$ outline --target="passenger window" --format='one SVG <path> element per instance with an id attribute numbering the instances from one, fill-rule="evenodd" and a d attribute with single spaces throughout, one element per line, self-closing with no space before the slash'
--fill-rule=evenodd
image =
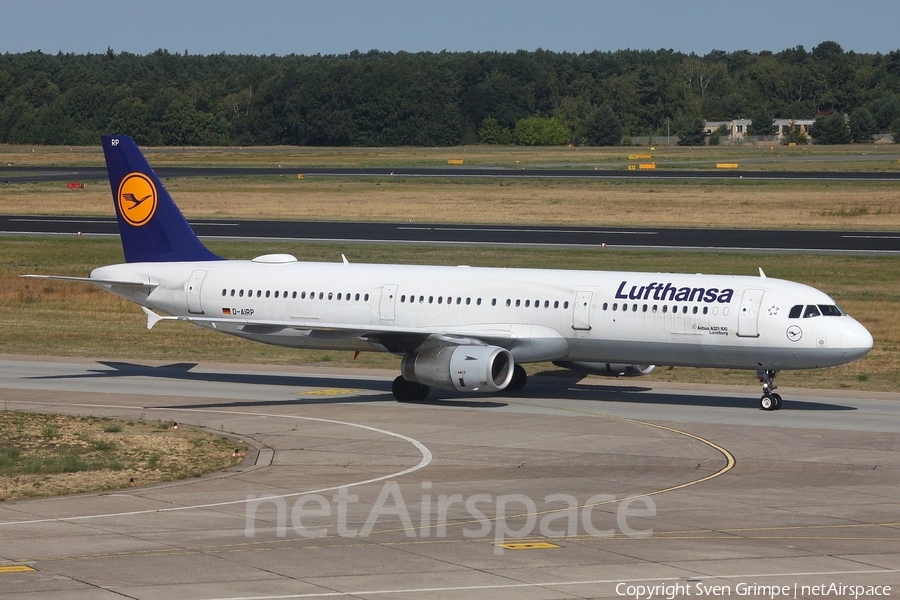
<path id="1" fill-rule="evenodd" d="M 567 301 L 565 301 L 563 307 L 565 308 L 563 309 L 568 309 L 569 305 L 569 302 Z"/>
<path id="2" fill-rule="evenodd" d="M 365 294 L 364 297 L 364 301 L 368 301 L 369 299 L 369 294 Z"/>
<path id="3" fill-rule="evenodd" d="M 235 296 L 235 291 L 233 288 L 230 292 L 230 296 L 233 297 Z"/>
<path id="4" fill-rule="evenodd" d="M 406 295 L 401 295 L 400 302 L 402 303 L 406 301 Z"/>
<path id="5" fill-rule="evenodd" d="M 618 309 L 618 305 L 617 303 L 613 303 L 612 308 L 613 311 L 617 311 Z"/>
<path id="6" fill-rule="evenodd" d="M 243 297 L 244 295 L 244 290 L 240 290 L 239 293 L 239 297 Z"/>
<path id="7" fill-rule="evenodd" d="M 604 302 L 602 306 L 602 310 L 605 311 L 609 310 L 608 309 L 608 303 Z"/>
<path id="8" fill-rule="evenodd" d="M 698 312 L 698 307 L 694 306 L 692 310 L 692 314 L 697 314 Z"/>
<path id="9" fill-rule="evenodd" d="M 515 305 L 516 307 L 520 307 L 521 305 L 521 300 L 519 299 L 517 299 Z"/>
<path id="10" fill-rule="evenodd" d="M 554 309 L 558 309 L 559 307 L 559 301 L 554 301 Z"/>
<path id="11" fill-rule="evenodd" d="M 646 313 L 648 310 L 648 305 L 644 304 L 642 307 L 642 312 Z"/>
<path id="12" fill-rule="evenodd" d="M 525 307 L 530 307 L 530 300 L 526 299 L 525 303 Z"/>
<path id="13" fill-rule="evenodd" d="M 704 315 L 708 314 L 709 309 L 708 307 L 704 307 L 703 309 L 703 313 Z"/>
<path id="14" fill-rule="evenodd" d="M 668 307 L 667 305 L 663 305 L 662 310 L 663 313 L 667 313 L 668 311 Z"/>
<path id="15" fill-rule="evenodd" d="M 803 316 L 805 318 L 809 318 L 821 316 L 818 307 L 815 305 L 808 305 L 805 310 Z"/>

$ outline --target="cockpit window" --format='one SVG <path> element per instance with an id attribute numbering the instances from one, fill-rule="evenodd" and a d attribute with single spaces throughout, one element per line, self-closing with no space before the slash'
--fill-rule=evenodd
<path id="1" fill-rule="evenodd" d="M 835 305 L 817 305 L 823 316 L 842 316 L 843 313 L 839 307 Z"/>
<path id="2" fill-rule="evenodd" d="M 803 305 L 794 305 L 790 310 L 789 314 L 789 318 L 794 319 L 800 318 L 803 311 Z"/>
<path id="3" fill-rule="evenodd" d="M 816 317 L 820 316 L 820 311 L 816 305 L 807 305 L 802 317 L 807 318 Z"/>

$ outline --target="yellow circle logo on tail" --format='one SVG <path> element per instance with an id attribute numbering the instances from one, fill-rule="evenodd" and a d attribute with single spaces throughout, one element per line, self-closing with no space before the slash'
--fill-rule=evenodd
<path id="1" fill-rule="evenodd" d="M 142 173 L 131 173 L 124 178 L 120 184 L 117 197 L 119 212 L 130 225 L 139 227 L 150 221 L 154 214 L 157 207 L 157 191 L 151 179 Z"/>

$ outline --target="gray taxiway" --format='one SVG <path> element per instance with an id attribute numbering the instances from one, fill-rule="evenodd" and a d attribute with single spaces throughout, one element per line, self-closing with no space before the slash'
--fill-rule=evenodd
<path id="1" fill-rule="evenodd" d="M 96 494 L 0 503 L 0 598 L 450 598 L 475 595 L 491 598 L 566 598 L 623 597 L 645 585 L 694 597 L 714 589 L 751 598 L 785 585 L 802 597 L 822 597 L 813 586 L 892 586 L 891 596 L 900 593 L 900 394 L 861 394 L 782 389 L 786 407 L 777 413 L 757 410 L 757 387 L 693 386 L 614 380 L 536 377 L 518 394 L 480 397 L 441 394 L 423 403 L 398 404 L 390 395 L 391 373 L 332 369 L 110 361 L 0 356 L 0 402 L 5 409 L 179 421 L 182 425 L 229 432 L 252 447 L 241 466 L 203 478 Z"/>

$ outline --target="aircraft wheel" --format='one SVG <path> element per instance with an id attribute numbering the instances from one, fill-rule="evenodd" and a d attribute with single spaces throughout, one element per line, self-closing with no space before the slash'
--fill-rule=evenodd
<path id="1" fill-rule="evenodd" d="M 780 410 L 782 407 L 783 402 L 782 397 L 778 394 L 773 392 L 772 397 L 775 402 L 774 409 L 775 410 Z"/>
<path id="2" fill-rule="evenodd" d="M 506 389 L 512 391 L 520 390 L 527 384 L 527 374 L 524 368 L 517 363 L 514 367 L 513 375 L 511 380 Z"/>
<path id="3" fill-rule="evenodd" d="M 430 387 L 423 384 L 417 383 L 418 388 L 413 399 L 417 401 L 423 400 L 427 398 L 430 392 Z"/>
<path id="4" fill-rule="evenodd" d="M 424 399 L 428 395 L 430 388 L 419 383 L 406 380 L 402 376 L 398 376 L 392 383 L 392 392 L 396 400 L 400 402 L 407 402 Z"/>
<path id="5" fill-rule="evenodd" d="M 776 410 L 776 401 L 771 394 L 764 394 L 760 400 L 760 406 L 762 410 L 769 411 Z"/>

